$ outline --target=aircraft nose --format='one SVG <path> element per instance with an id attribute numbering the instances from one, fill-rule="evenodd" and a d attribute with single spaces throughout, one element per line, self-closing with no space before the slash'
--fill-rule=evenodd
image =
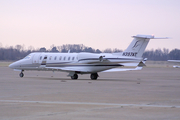
<path id="1" fill-rule="evenodd" d="M 11 63 L 9 66 L 9 68 L 16 69 L 18 68 L 20 64 L 18 60 L 17 62 Z"/>
<path id="2" fill-rule="evenodd" d="M 15 67 L 14 63 L 11 63 L 9 66 L 9 68 L 13 68 L 12 69 Z"/>

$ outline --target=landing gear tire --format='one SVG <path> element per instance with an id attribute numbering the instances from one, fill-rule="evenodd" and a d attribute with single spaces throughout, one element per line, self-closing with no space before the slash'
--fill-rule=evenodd
<path id="1" fill-rule="evenodd" d="M 92 80 L 96 80 L 98 78 L 98 74 L 96 73 L 92 73 L 90 77 Z"/>
<path id="2" fill-rule="evenodd" d="M 73 74 L 75 75 L 71 76 L 71 79 L 78 79 L 78 75 L 77 74 Z"/>
<path id="3" fill-rule="evenodd" d="M 22 72 L 18 75 L 22 78 L 24 75 L 24 73 Z"/>

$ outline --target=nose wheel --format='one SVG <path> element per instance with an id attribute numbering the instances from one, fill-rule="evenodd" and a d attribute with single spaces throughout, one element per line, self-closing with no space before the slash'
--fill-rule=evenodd
<path id="1" fill-rule="evenodd" d="M 24 73 L 22 72 L 18 75 L 22 78 L 24 75 Z"/>

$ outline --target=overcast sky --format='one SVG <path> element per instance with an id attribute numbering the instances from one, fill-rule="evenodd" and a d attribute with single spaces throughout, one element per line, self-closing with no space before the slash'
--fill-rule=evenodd
<path id="1" fill-rule="evenodd" d="M 131 36 L 138 34 L 153 34 L 157 37 L 170 37 L 173 39 L 163 40 L 156 39 L 150 41 L 147 48 L 148 50 L 162 48 L 167 48 L 171 50 L 175 48 L 180 49 L 180 0 L 0 0 L 0 43 L 3 47 L 10 46 L 14 46 L 18 44 L 22 45 L 24 44 L 28 49 L 28 46 L 33 46 L 36 48 L 46 47 L 48 50 L 52 44 L 59 46 L 65 44 L 83 44 L 87 46 L 102 50 L 106 48 L 116 48 L 125 50 L 132 40 Z"/>

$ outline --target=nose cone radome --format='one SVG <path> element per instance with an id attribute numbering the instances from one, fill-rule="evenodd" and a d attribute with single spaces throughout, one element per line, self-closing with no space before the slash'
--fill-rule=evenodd
<path id="1" fill-rule="evenodd" d="M 9 65 L 9 69 L 10 68 L 14 69 L 15 68 L 15 64 L 13 63 Z"/>
<path id="2" fill-rule="evenodd" d="M 16 69 L 18 69 L 20 67 L 21 61 L 17 61 L 9 65 L 9 68 Z"/>

